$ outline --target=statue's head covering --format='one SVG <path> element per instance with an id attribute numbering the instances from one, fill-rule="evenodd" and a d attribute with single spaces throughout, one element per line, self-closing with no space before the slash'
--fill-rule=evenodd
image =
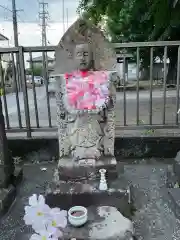
<path id="1" fill-rule="evenodd" d="M 87 43 L 91 45 L 91 47 L 93 54 L 94 68 L 97 70 L 106 70 L 111 71 L 115 69 L 116 63 L 116 55 L 112 48 L 110 44 L 106 39 L 100 29 L 93 25 L 88 21 L 80 17 L 66 32 L 61 39 L 56 50 L 55 55 L 56 61 L 54 75 L 62 74 L 66 72 L 70 72 L 76 69 L 76 64 L 75 66 L 74 58 L 75 48 L 77 44 Z"/>

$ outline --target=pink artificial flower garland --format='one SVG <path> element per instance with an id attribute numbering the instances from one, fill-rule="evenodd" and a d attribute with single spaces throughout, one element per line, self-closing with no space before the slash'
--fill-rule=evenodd
<path id="1" fill-rule="evenodd" d="M 67 91 L 67 97 L 69 106 L 76 110 L 91 110 L 100 108 L 106 101 L 108 96 L 108 82 L 106 73 L 98 71 L 97 72 L 85 71 L 76 71 L 74 72 L 65 74 L 66 83 Z"/>

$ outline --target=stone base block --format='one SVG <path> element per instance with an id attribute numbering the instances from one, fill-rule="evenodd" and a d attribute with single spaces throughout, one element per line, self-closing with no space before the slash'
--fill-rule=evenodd
<path id="1" fill-rule="evenodd" d="M 10 185 L 7 189 L 0 189 L 0 217 L 1 217 L 5 214 L 6 214 L 9 209 L 14 201 L 16 197 L 16 188 L 14 186 Z"/>
<path id="2" fill-rule="evenodd" d="M 173 170 L 179 184 L 180 184 L 180 150 L 177 154 L 173 163 Z"/>
<path id="3" fill-rule="evenodd" d="M 0 188 L 4 188 L 9 187 L 7 186 L 11 184 L 15 186 L 16 186 L 22 181 L 23 175 L 23 171 L 22 167 L 20 167 L 16 166 L 14 170 L 14 173 L 12 175 L 6 176 L 6 173 L 4 173 L 4 169 L 3 166 L 0 166 Z"/>
<path id="4" fill-rule="evenodd" d="M 20 240 L 29 240 L 31 237 L 33 233 L 27 233 L 21 232 L 17 232 L 15 236 L 15 239 Z"/>
<path id="5" fill-rule="evenodd" d="M 130 188 L 127 183 L 124 179 L 121 178 L 116 181 L 113 181 L 108 187 L 108 191 L 102 191 L 98 190 L 99 182 L 96 181 L 82 184 L 84 183 L 77 182 L 77 183 L 71 182 L 73 183 L 60 182 L 58 186 L 54 184 L 50 185 L 46 192 L 46 201 L 49 206 L 53 207 L 57 207 L 68 210 L 71 207 L 75 205 L 79 205 L 87 207 L 91 206 L 95 206 L 106 205 L 113 206 L 120 210 L 124 215 L 129 217 L 131 214 L 131 209 L 132 205 L 130 203 Z"/>
<path id="6" fill-rule="evenodd" d="M 20 183 L 21 183 L 21 182 L 23 179 L 23 169 L 20 167 L 15 167 L 14 176 L 13 185 L 16 186 Z"/>
<path id="7" fill-rule="evenodd" d="M 131 240 L 135 239 L 133 237 L 134 231 L 132 222 L 128 219 L 123 216 L 116 208 L 109 206 L 100 206 L 96 207 L 89 207 L 88 210 L 88 220 L 86 224 L 84 226 L 76 228 L 71 226 L 69 223 L 65 229 L 63 229 L 63 239 L 66 240 L 74 239 L 79 240 L 89 239 L 90 240 Z M 30 239 L 31 235 L 32 234 L 26 233 L 17 233 L 16 238 L 16 239 L 21 240 L 26 240 Z"/>
<path id="8" fill-rule="evenodd" d="M 12 184 L 13 180 L 13 176 L 12 169 L 7 168 L 9 167 L 5 167 L 1 165 L 0 166 L 0 188 L 5 188 L 9 186 L 9 184 Z"/>
<path id="9" fill-rule="evenodd" d="M 4 215 L 9 209 L 14 201 L 16 197 L 16 188 L 18 184 L 22 181 L 23 175 L 23 171 L 21 167 L 15 167 L 14 173 L 11 179 L 10 180 L 10 185 L 6 188 L 0 188 L 0 216 Z M 3 173 L 3 170 L 4 169 L 0 168 L 0 175 L 2 170 Z"/>
<path id="10" fill-rule="evenodd" d="M 168 191 L 168 193 L 170 197 L 170 206 L 172 209 L 176 217 L 180 220 L 180 200 L 179 202 L 180 196 L 180 188 L 169 188 Z"/>
<path id="11" fill-rule="evenodd" d="M 109 157 L 103 157 L 103 158 L 96 161 L 94 159 L 84 160 L 80 160 L 77 162 L 72 162 L 72 160 L 67 158 L 65 159 L 60 160 L 58 165 L 59 179 L 65 181 L 73 180 L 76 181 L 86 179 L 93 179 L 91 180 L 99 179 L 100 175 L 98 171 L 100 170 L 98 169 L 105 168 L 107 171 L 107 179 L 116 179 L 117 177 L 117 173 L 119 172 L 123 172 L 124 170 L 124 164 L 122 163 L 117 164 L 117 162 L 115 158 Z"/>
<path id="12" fill-rule="evenodd" d="M 69 225 L 65 228 L 64 233 L 64 235 L 65 239 L 69 239 L 73 238 L 81 240 L 87 239 L 98 240 L 96 239 L 103 240 L 118 240 L 116 239 L 123 240 L 132 240 L 134 230 L 133 229 L 133 225 L 131 221 L 123 216 L 116 208 L 109 206 L 100 206 L 96 207 L 89 207 L 88 210 L 88 221 L 84 226 L 79 228 L 75 228 Z"/>

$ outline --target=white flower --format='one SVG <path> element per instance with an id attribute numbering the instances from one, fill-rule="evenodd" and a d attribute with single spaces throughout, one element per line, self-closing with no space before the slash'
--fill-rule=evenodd
<path id="1" fill-rule="evenodd" d="M 42 234 L 33 234 L 30 239 L 31 240 L 58 240 L 58 238 L 50 238 L 52 237 L 48 235 L 50 234 L 46 234 L 42 232 Z"/>
<path id="2" fill-rule="evenodd" d="M 33 194 L 29 199 L 29 206 L 25 206 L 25 213 L 24 220 L 26 224 L 27 225 L 31 225 L 35 232 L 36 233 L 31 236 L 30 240 L 58 240 L 58 238 L 63 236 L 61 229 L 66 227 L 67 223 L 67 211 L 56 208 L 51 209 L 46 203 L 45 205 L 45 200 L 43 196 L 41 194 L 39 197 L 35 194 Z"/>
<path id="3" fill-rule="evenodd" d="M 58 240 L 59 237 L 62 237 L 62 232 L 60 231 L 56 228 L 50 226 L 46 226 L 45 229 L 38 230 L 36 233 L 31 236 L 30 240 L 51 240 L 49 239 L 54 240 Z"/>
<path id="4" fill-rule="evenodd" d="M 42 231 L 41 234 L 33 234 L 30 239 L 31 240 L 58 240 L 58 238 L 53 237 L 53 238 L 49 235 L 50 234 Z"/>
<path id="5" fill-rule="evenodd" d="M 30 198 L 29 196 L 29 205 L 32 206 L 36 207 L 38 205 L 44 205 L 45 203 L 45 198 L 41 195 L 40 194 L 38 198 L 37 194 L 33 194 Z"/>
<path id="6" fill-rule="evenodd" d="M 63 210 L 61 210 L 58 208 L 54 208 L 50 210 L 49 215 L 49 219 L 50 223 L 49 223 L 52 227 L 65 228 L 67 224 L 67 211 Z"/>
<path id="7" fill-rule="evenodd" d="M 40 225 L 43 225 L 47 223 L 47 218 L 49 214 L 50 210 L 50 208 L 46 203 L 45 205 L 45 200 L 43 196 L 41 194 L 38 198 L 36 194 L 33 194 L 33 196 L 29 198 L 29 205 L 31 206 L 26 206 L 25 209 L 25 213 L 24 220 L 27 226 L 28 225 L 32 225 L 33 229 L 37 224 L 40 228 Z"/>

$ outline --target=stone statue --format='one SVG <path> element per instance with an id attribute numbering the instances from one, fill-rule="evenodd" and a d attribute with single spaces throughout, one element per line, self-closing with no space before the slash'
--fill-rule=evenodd
<path id="1" fill-rule="evenodd" d="M 115 120 L 115 109 L 116 91 L 115 87 L 117 76 L 115 69 L 116 61 L 116 57 L 114 53 L 100 30 L 83 19 L 78 19 L 68 30 L 64 35 L 61 40 L 56 51 L 56 63 L 54 75 L 55 75 L 58 83 L 56 98 L 57 98 L 57 118 L 59 141 L 59 165 L 62 159 L 68 158 L 75 162 L 92 160 L 97 161 L 105 156 L 114 157 Z M 87 108 L 81 109 L 73 109 L 67 103 L 68 94 L 67 93 L 67 81 L 72 82 L 74 78 L 83 83 L 86 79 L 92 77 L 97 79 L 100 73 L 106 78 L 108 89 L 108 99 L 103 106 L 95 111 Z"/>

